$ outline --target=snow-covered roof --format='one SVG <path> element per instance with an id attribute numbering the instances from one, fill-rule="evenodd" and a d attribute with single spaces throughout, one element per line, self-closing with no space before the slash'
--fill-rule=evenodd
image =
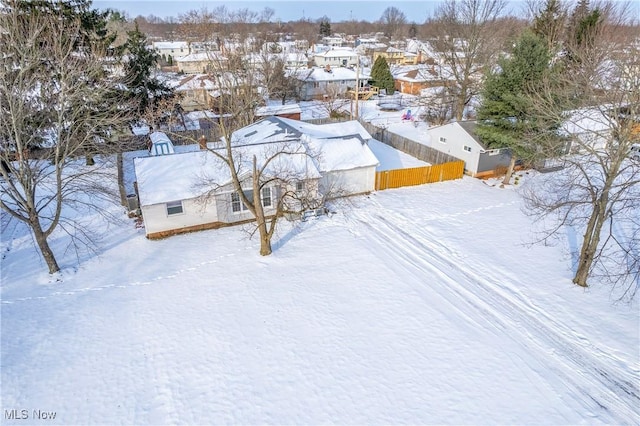
<path id="1" fill-rule="evenodd" d="M 238 130 L 232 134 L 232 143 L 234 147 L 234 154 L 240 174 L 249 173 L 252 169 L 251 160 L 255 154 L 259 164 L 278 152 L 286 151 L 291 154 L 279 155 L 276 160 L 270 162 L 266 173 L 278 174 L 279 170 L 287 169 L 287 175 L 299 174 L 301 178 L 319 178 L 321 171 L 326 172 L 376 166 L 380 163 L 367 144 L 371 137 L 361 124 L 355 121 L 318 125 L 277 117 L 269 117 Z M 232 180 L 226 163 L 209 151 L 199 151 L 189 153 L 169 155 L 151 158 L 147 157 L 135 159 L 135 169 L 141 205 L 148 205 L 197 197 L 203 193 L 202 182 L 211 181 L 223 186 Z"/>
<path id="2" fill-rule="evenodd" d="M 165 41 L 160 41 L 158 42 L 153 42 L 152 45 L 155 49 L 183 49 L 188 48 L 188 42 L 176 41 L 169 42 Z"/>
<path id="3" fill-rule="evenodd" d="M 351 49 L 337 48 L 339 49 L 331 49 L 327 51 L 319 53 L 315 53 L 314 56 L 327 58 L 333 58 L 352 57 L 356 57 L 359 55 Z"/>
<path id="4" fill-rule="evenodd" d="M 215 119 L 220 117 L 220 114 L 217 114 L 212 111 L 207 110 L 205 111 L 192 111 L 184 114 L 185 118 L 186 119 L 190 120 L 209 119 Z"/>
<path id="5" fill-rule="evenodd" d="M 380 163 L 368 146 L 366 142 L 359 137 L 355 136 L 347 138 L 321 139 L 310 137 L 304 138 L 311 149 L 320 154 L 317 156 L 318 168 L 323 172 L 346 170 L 367 167 L 375 167 Z"/>
<path id="6" fill-rule="evenodd" d="M 151 154 L 155 155 L 174 154 L 174 147 L 172 142 L 169 138 L 164 132 L 159 132 L 157 131 L 150 134 L 149 137 L 151 141 Z"/>
<path id="7" fill-rule="evenodd" d="M 600 108 L 594 107 L 590 108 L 586 108 L 570 111 L 566 113 L 567 118 L 561 126 L 561 131 L 569 135 L 574 135 L 586 133 L 598 133 L 607 132 L 612 129 L 612 118 L 609 114 L 606 105 Z"/>
<path id="8" fill-rule="evenodd" d="M 377 166 L 378 160 L 365 143 L 373 138 L 358 121 L 351 121 L 318 125 L 280 117 L 269 117 L 235 132 L 232 137 L 234 144 L 251 144 L 284 140 L 303 140 L 314 153 L 319 153 L 318 160 L 318 166 L 321 171 L 331 171 L 344 170 L 362 167 Z"/>
<path id="9" fill-rule="evenodd" d="M 140 202 L 141 205 L 150 205 L 200 197 L 213 186 L 203 186 L 208 182 L 217 186 L 222 186 L 231 182 L 231 176 L 227 164 L 219 157 L 207 150 L 202 150 L 156 157 L 143 157 L 134 159 L 135 171 Z M 319 178 L 320 174 L 311 157 L 306 154 L 306 150 L 298 140 L 288 142 L 243 146 L 234 148 L 234 158 L 239 169 L 239 175 L 248 175 L 252 168 L 252 159 L 255 154 L 258 161 L 258 167 L 262 167 L 268 158 L 280 153 L 268 165 L 264 172 L 265 176 L 277 176 L 285 169 L 290 178 Z M 224 150 L 217 150 L 220 154 L 224 155 Z"/>
<path id="10" fill-rule="evenodd" d="M 195 62 L 218 61 L 227 61 L 228 59 L 220 54 L 221 53 L 208 51 L 204 52 L 192 53 L 187 55 L 176 59 L 175 61 L 183 63 L 184 62 Z"/>
<path id="11" fill-rule="evenodd" d="M 332 68 L 328 71 L 324 68 L 317 67 L 309 69 L 301 70 L 295 74 L 299 80 L 308 81 L 325 81 L 348 80 L 356 81 L 356 72 L 348 68 L 338 67 Z"/>
<path id="12" fill-rule="evenodd" d="M 419 65 L 414 68 L 402 69 L 394 70 L 392 74 L 395 79 L 411 82 L 439 81 L 443 79 L 439 74 L 433 67 L 429 66 Z"/>
<path id="13" fill-rule="evenodd" d="M 302 134 L 308 135 L 318 139 L 341 137 L 351 135 L 357 135 L 366 141 L 367 141 L 373 138 L 362 125 L 361 123 L 355 120 L 317 125 L 301 121 L 284 118 L 277 118 L 287 125 L 297 130 Z"/>
<path id="14" fill-rule="evenodd" d="M 269 105 L 257 108 L 255 114 L 257 116 L 262 116 L 282 114 L 292 114 L 301 113 L 302 111 L 299 104 L 291 104 L 279 105 L 275 104 L 273 105 Z"/>
<path id="15" fill-rule="evenodd" d="M 185 78 L 177 84 L 174 88 L 177 91 L 185 91 L 199 89 L 204 89 L 208 91 L 215 90 L 218 88 L 217 84 L 210 77 L 205 74 L 196 74 Z"/>

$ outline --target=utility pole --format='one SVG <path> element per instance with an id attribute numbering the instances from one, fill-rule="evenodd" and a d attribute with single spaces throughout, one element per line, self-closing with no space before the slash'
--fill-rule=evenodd
<path id="1" fill-rule="evenodd" d="M 355 111 L 355 119 L 358 120 L 359 116 L 359 108 L 358 110 L 359 104 L 359 55 L 357 55 L 356 74 L 356 81 L 355 96 L 356 100 Z"/>

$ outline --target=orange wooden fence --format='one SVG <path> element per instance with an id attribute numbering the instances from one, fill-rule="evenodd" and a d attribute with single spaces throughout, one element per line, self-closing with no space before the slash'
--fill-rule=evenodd
<path id="1" fill-rule="evenodd" d="M 376 172 L 376 190 L 380 190 L 438 182 L 462 178 L 464 171 L 464 161 L 456 161 L 430 166 Z"/>

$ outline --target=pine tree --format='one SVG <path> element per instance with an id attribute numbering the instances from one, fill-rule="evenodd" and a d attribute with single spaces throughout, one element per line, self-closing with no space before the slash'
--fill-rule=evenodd
<path id="1" fill-rule="evenodd" d="M 330 36 L 332 33 L 330 21 L 328 17 L 326 16 L 322 16 L 324 17 L 320 18 L 320 23 L 319 34 L 324 37 Z"/>
<path id="2" fill-rule="evenodd" d="M 395 90 L 395 83 L 388 64 L 385 57 L 379 55 L 372 68 L 371 73 L 371 77 L 373 80 L 373 84 L 381 89 L 385 89 L 387 94 L 393 94 Z"/>
<path id="3" fill-rule="evenodd" d="M 124 64 L 127 86 L 126 94 L 129 99 L 133 99 L 137 102 L 136 114 L 139 118 L 150 108 L 155 108 L 160 100 L 168 98 L 172 96 L 173 92 L 167 85 L 160 81 L 153 75 L 153 71 L 159 59 L 158 53 L 147 48 L 147 42 L 146 35 L 140 31 L 136 21 L 134 30 L 128 32 L 128 39 L 126 44 L 126 48 L 128 52 L 128 57 Z"/>
<path id="4" fill-rule="evenodd" d="M 414 39 L 416 39 L 417 38 L 418 30 L 417 26 L 415 22 L 412 22 L 409 28 L 408 34 L 409 38 Z"/>
<path id="5" fill-rule="evenodd" d="M 532 115 L 532 108 L 530 96 L 551 70 L 550 65 L 550 54 L 546 42 L 528 30 L 519 39 L 509 57 L 503 57 L 499 62 L 500 71 L 488 74 L 482 94 L 482 103 L 478 111 L 478 126 L 476 132 L 483 142 L 492 148 L 509 148 L 512 155 L 512 162 L 503 183 L 508 183 L 517 159 L 531 159 L 536 152 L 536 145 L 529 136 L 552 124 L 543 122 Z"/>
<path id="6" fill-rule="evenodd" d="M 539 37 L 547 41 L 548 49 L 552 52 L 557 51 L 560 47 L 567 18 L 566 13 L 559 0 L 547 0 L 543 9 L 538 12 L 534 18 L 532 30 Z"/>

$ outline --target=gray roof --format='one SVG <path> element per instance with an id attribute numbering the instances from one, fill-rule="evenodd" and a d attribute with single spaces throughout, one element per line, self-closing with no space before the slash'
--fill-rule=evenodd
<path id="1" fill-rule="evenodd" d="M 477 125 L 477 121 L 473 121 L 469 120 L 470 121 L 458 121 L 458 124 L 485 150 L 488 149 L 487 145 L 477 136 L 476 131 Z"/>

